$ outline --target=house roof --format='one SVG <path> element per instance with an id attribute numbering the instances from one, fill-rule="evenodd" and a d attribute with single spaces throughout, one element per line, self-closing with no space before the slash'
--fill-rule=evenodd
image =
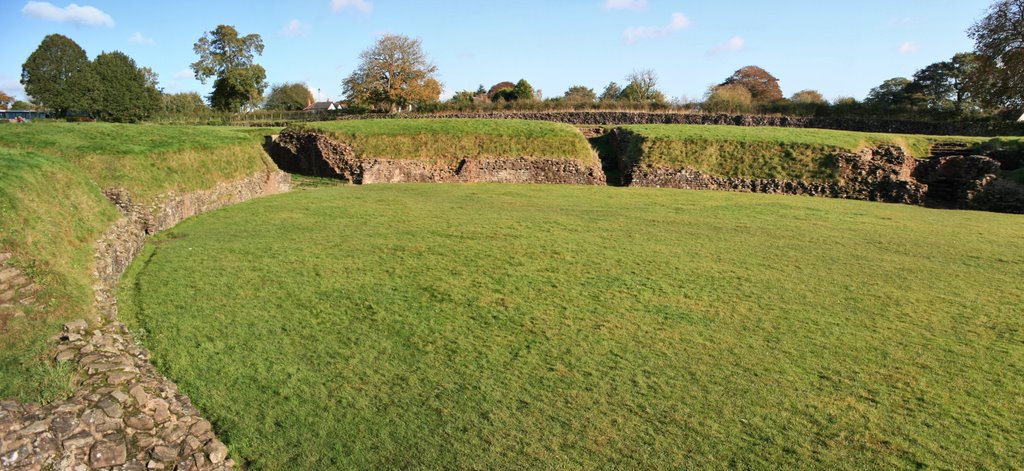
<path id="1" fill-rule="evenodd" d="M 321 102 L 316 102 L 306 108 L 306 110 L 314 110 L 318 111 L 327 110 L 331 110 L 336 109 L 336 104 L 331 101 L 323 101 Z"/>

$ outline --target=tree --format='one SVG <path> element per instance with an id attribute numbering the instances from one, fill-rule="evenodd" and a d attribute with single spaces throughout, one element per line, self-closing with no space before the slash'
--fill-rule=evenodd
<path id="1" fill-rule="evenodd" d="M 752 94 L 748 88 L 742 85 L 734 83 L 730 84 L 714 86 L 709 89 L 708 94 L 702 106 L 703 111 L 715 113 L 746 113 L 753 110 L 754 102 Z"/>
<path id="2" fill-rule="evenodd" d="M 738 84 L 746 88 L 750 92 L 755 104 L 765 104 L 777 101 L 782 99 L 783 95 L 777 79 L 765 70 L 757 66 L 747 66 L 738 70 L 731 76 L 724 81 L 722 85 Z"/>
<path id="3" fill-rule="evenodd" d="M 663 94 L 656 90 L 657 82 L 657 76 L 652 69 L 645 69 L 632 72 L 626 76 L 627 85 L 618 97 L 629 101 L 640 102 L 648 101 L 663 102 L 664 98 Z"/>
<path id="4" fill-rule="evenodd" d="M 304 109 L 314 101 L 313 95 L 306 84 L 302 83 L 282 83 L 272 87 L 265 104 L 264 108 L 271 110 L 289 110 L 291 111 Z"/>
<path id="5" fill-rule="evenodd" d="M 97 87 L 91 109 L 100 118 L 106 121 L 125 122 L 137 122 L 149 116 L 160 106 L 160 94 L 152 84 L 152 76 L 148 77 L 144 70 L 138 68 L 134 60 L 123 53 L 115 51 L 98 55 L 91 66 L 96 79 Z"/>
<path id="6" fill-rule="evenodd" d="M 503 92 L 511 90 L 515 88 L 515 84 L 507 81 L 503 81 L 496 84 L 491 87 L 487 92 L 487 96 L 490 101 L 496 101 L 500 99 L 506 99 Z"/>
<path id="7" fill-rule="evenodd" d="M 535 97 L 535 93 L 532 85 L 524 79 L 520 79 L 513 88 L 511 92 L 512 98 L 516 101 L 532 101 Z"/>
<path id="8" fill-rule="evenodd" d="M 240 111 L 244 108 L 252 108 L 262 97 L 263 92 L 266 87 L 266 74 L 264 68 L 254 62 L 254 56 L 263 54 L 264 47 L 261 37 L 257 34 L 251 34 L 241 37 L 233 26 L 219 25 L 215 30 L 205 33 L 194 45 L 194 52 L 201 58 L 191 65 L 197 80 L 205 84 L 209 78 L 216 77 L 213 91 L 210 96 L 211 106 L 222 111 Z"/>
<path id="9" fill-rule="evenodd" d="M 188 93 L 165 94 L 162 96 L 163 102 L 163 111 L 172 114 L 190 114 L 207 107 L 198 93 L 194 92 L 186 92 Z"/>
<path id="10" fill-rule="evenodd" d="M 45 37 L 38 48 L 33 52 L 22 66 L 21 82 L 25 87 L 25 92 L 38 103 L 51 109 L 59 116 L 66 116 L 69 110 L 84 110 L 88 108 L 95 90 L 95 82 L 86 52 L 72 40 L 62 35 L 53 34 Z"/>
<path id="11" fill-rule="evenodd" d="M 914 95 L 911 85 L 914 82 L 904 77 L 897 77 L 884 81 L 883 83 L 869 91 L 869 92 L 863 103 L 869 106 L 883 108 L 912 108 L 918 100 Z"/>
<path id="12" fill-rule="evenodd" d="M 36 110 L 37 108 L 35 105 L 29 102 L 21 100 L 15 100 L 9 109 L 16 110 Z"/>
<path id="13" fill-rule="evenodd" d="M 599 98 L 602 101 L 611 101 L 618 100 L 622 93 L 622 89 L 620 85 L 613 81 L 612 80 L 605 88 Z"/>
<path id="14" fill-rule="evenodd" d="M 968 35 L 975 40 L 975 52 L 980 56 L 972 75 L 978 79 L 971 85 L 980 101 L 991 107 L 1002 107 L 1019 108 L 1024 107 L 1024 0 L 997 0 L 990 8 L 987 15 L 972 26 L 968 31 Z"/>
<path id="15" fill-rule="evenodd" d="M 472 105 L 475 101 L 475 93 L 471 91 L 467 90 L 456 92 L 453 96 L 449 101 L 450 103 L 460 105 Z"/>
<path id="16" fill-rule="evenodd" d="M 597 95 L 593 89 L 581 85 L 577 85 L 569 88 L 564 95 L 564 99 L 569 102 L 578 103 L 592 103 L 596 101 Z"/>
<path id="17" fill-rule="evenodd" d="M 794 93 L 790 100 L 795 103 L 820 105 L 827 104 L 827 101 L 821 93 L 815 90 L 807 89 Z"/>
<path id="18" fill-rule="evenodd" d="M 913 83 L 908 86 L 908 92 L 919 99 L 928 109 L 941 112 L 953 111 L 958 113 L 975 108 L 972 91 L 974 76 L 979 62 L 977 56 L 971 53 L 961 53 L 956 55 L 950 60 L 932 64 L 918 71 L 914 76 Z"/>
<path id="19" fill-rule="evenodd" d="M 0 108 L 6 110 L 10 109 L 10 105 L 15 101 L 13 97 L 1 91 L 0 92 Z"/>
<path id="20" fill-rule="evenodd" d="M 379 38 L 374 45 L 360 54 L 360 65 L 343 83 L 346 96 L 354 103 L 378 107 L 392 112 L 401 110 L 417 103 L 435 102 L 439 100 L 441 87 L 435 76 L 438 68 L 429 61 L 422 49 L 421 40 L 399 35 L 385 34 Z"/>

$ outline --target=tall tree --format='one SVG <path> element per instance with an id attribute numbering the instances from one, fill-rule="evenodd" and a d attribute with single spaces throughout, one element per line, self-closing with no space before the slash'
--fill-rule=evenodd
<path id="1" fill-rule="evenodd" d="M 611 81 L 605 88 L 599 98 L 602 101 L 613 101 L 619 99 L 622 92 L 621 86 L 617 82 Z"/>
<path id="2" fill-rule="evenodd" d="M 386 34 L 379 38 L 374 45 L 360 54 L 360 65 L 343 83 L 346 96 L 353 102 L 373 106 L 390 111 L 398 111 L 418 103 L 435 102 L 439 100 L 442 85 L 436 78 L 437 67 L 429 61 L 422 48 L 421 41 L 400 35 Z"/>
<path id="3" fill-rule="evenodd" d="M 205 84 L 208 79 L 215 76 L 214 89 L 210 97 L 211 106 L 222 111 L 240 111 L 246 108 L 253 108 L 262 98 L 263 91 L 266 87 L 266 73 L 263 67 L 255 63 L 255 56 L 263 54 L 264 46 L 259 34 L 240 35 L 233 26 L 219 25 L 215 30 L 205 33 L 194 45 L 194 52 L 201 58 L 191 65 L 197 80 Z"/>
<path id="4" fill-rule="evenodd" d="M 92 68 L 96 78 L 97 88 L 92 105 L 92 109 L 98 117 L 106 121 L 127 122 L 137 122 L 147 117 L 160 106 L 160 93 L 150 84 L 151 78 L 142 70 L 137 67 L 135 61 L 123 53 L 115 51 L 98 55 L 94 61 Z"/>
<path id="5" fill-rule="evenodd" d="M 724 81 L 721 85 L 737 84 L 747 88 L 751 95 L 755 104 L 764 104 L 774 102 L 782 99 L 783 95 L 777 78 L 772 75 L 762 68 L 757 66 L 747 66 L 738 70 L 731 76 Z"/>
<path id="6" fill-rule="evenodd" d="M 25 87 L 26 93 L 38 103 L 56 112 L 58 116 L 65 116 L 69 110 L 84 110 L 88 109 L 95 91 L 95 82 L 86 52 L 74 41 L 62 35 L 53 34 L 45 37 L 38 48 L 31 54 L 22 67 L 21 82 Z"/>
<path id="7" fill-rule="evenodd" d="M 987 15 L 972 26 L 968 31 L 968 35 L 975 40 L 975 52 L 980 56 L 973 74 L 977 79 L 972 85 L 977 96 L 982 102 L 990 107 L 1001 107 L 1020 108 L 1024 107 L 1024 0 L 997 0 L 990 8 Z"/>
<path id="8" fill-rule="evenodd" d="M 664 96 L 656 89 L 657 85 L 657 74 L 651 69 L 635 70 L 626 76 L 627 85 L 620 94 L 620 98 L 631 101 L 641 102 L 646 101 L 664 101 Z"/>
<path id="9" fill-rule="evenodd" d="M 273 86 L 268 96 L 264 108 L 272 110 L 301 110 L 305 108 L 313 102 L 313 96 L 307 85 L 303 83 L 284 83 Z"/>
<path id="10" fill-rule="evenodd" d="M 913 83 L 908 90 L 913 94 L 918 94 L 923 102 L 929 109 L 942 112 L 949 111 L 960 112 L 973 107 L 971 90 L 972 84 L 972 77 L 978 64 L 977 57 L 971 53 L 956 54 L 951 60 L 932 64 L 918 71 L 914 76 Z"/>

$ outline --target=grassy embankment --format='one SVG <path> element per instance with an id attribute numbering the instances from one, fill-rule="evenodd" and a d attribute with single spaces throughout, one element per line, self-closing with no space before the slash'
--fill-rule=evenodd
<path id="1" fill-rule="evenodd" d="M 929 467 L 960 469 L 1013 468 L 1024 460 L 1020 385 L 1024 383 L 1024 336 L 1020 282 L 1024 277 L 1024 217 L 838 200 L 674 190 L 478 185 L 332 187 L 267 198 L 194 218 L 163 234 L 134 264 L 119 293 L 123 317 L 144 330 L 156 364 L 188 393 L 250 469 L 531 468 L 762 468 L 859 469 Z"/>
<path id="2" fill-rule="evenodd" d="M 684 125 L 634 125 L 620 127 L 636 135 L 627 151 L 627 161 L 644 165 L 671 167 L 689 167 L 712 175 L 724 177 L 769 178 L 816 181 L 833 181 L 836 177 L 832 164 L 832 156 L 841 152 L 852 152 L 885 144 L 901 146 L 912 156 L 920 158 L 927 157 L 933 144 L 943 142 L 958 142 L 981 148 L 1024 147 L 1024 139 L 1017 137 L 990 138 L 911 135 L 791 128 Z"/>
<path id="3" fill-rule="evenodd" d="M 211 187 L 217 182 L 249 175 L 266 168 L 267 160 L 256 131 L 214 128 L 83 123 L 35 122 L 27 124 L 0 124 L 0 249 L 15 254 L 14 263 L 45 289 L 38 298 L 42 307 L 25 312 L 23 317 L 4 319 L 4 328 L 0 335 L 0 398 L 16 397 L 22 400 L 49 401 L 67 391 L 67 372 L 49 365 L 43 355 L 48 345 L 46 339 L 57 332 L 61 323 L 74 318 L 91 317 L 92 307 L 91 273 L 93 244 L 119 213 L 102 195 L 102 188 L 124 187 L 143 204 L 168 191 L 182 192 Z"/>
<path id="4" fill-rule="evenodd" d="M 599 164 L 595 154 L 578 130 L 566 124 L 519 120 L 451 119 L 396 119 L 392 120 L 361 120 L 308 123 L 299 127 L 319 129 L 353 147 L 359 157 L 364 158 L 425 160 L 437 164 L 454 165 L 464 158 L 494 158 L 575 159 L 591 165 Z"/>

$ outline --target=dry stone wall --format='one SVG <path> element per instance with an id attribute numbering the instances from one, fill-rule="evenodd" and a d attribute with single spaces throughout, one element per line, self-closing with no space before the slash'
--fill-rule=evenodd
<path id="1" fill-rule="evenodd" d="M 309 175 L 344 179 L 356 184 L 397 183 L 444 183 L 467 182 L 573 184 L 590 185 L 605 185 L 605 177 L 597 161 L 592 166 L 576 160 L 562 159 L 493 158 L 473 159 L 461 159 L 457 164 L 449 165 L 413 160 L 383 159 L 363 159 L 348 145 L 319 132 L 308 130 L 286 130 L 279 135 L 267 140 L 267 148 L 274 161 L 283 169 Z"/>
<path id="2" fill-rule="evenodd" d="M 125 216 L 109 228 L 96 246 L 95 295 L 102 319 L 90 323 L 80 320 L 65 325 L 63 331 L 55 340 L 54 361 L 70 363 L 76 372 L 76 390 L 70 398 L 43 406 L 6 401 L 0 402 L 0 470 L 64 469 L 71 470 L 108 469 L 131 470 L 216 470 L 233 469 L 234 463 L 228 457 L 228 448 L 216 437 L 211 423 L 202 418 L 187 396 L 152 366 L 149 352 L 138 344 L 117 318 L 115 292 L 118 281 L 130 262 L 142 249 L 146 236 L 171 227 L 187 217 L 260 196 L 289 191 L 290 177 L 274 168 L 237 181 L 219 184 L 212 189 L 184 194 L 169 194 L 160 199 L 160 203 L 147 207 L 135 203 L 124 189 L 111 189 L 104 192 Z"/>

